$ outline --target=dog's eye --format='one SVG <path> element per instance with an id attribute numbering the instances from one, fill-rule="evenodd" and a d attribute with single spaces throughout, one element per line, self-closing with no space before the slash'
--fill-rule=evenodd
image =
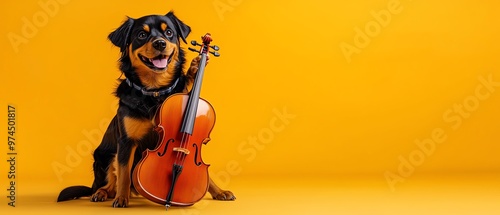
<path id="1" fill-rule="evenodd" d="M 173 31 L 169 29 L 168 28 L 165 32 L 166 36 L 168 37 L 172 37 L 173 35 Z"/>
<path id="2" fill-rule="evenodd" d="M 140 40 L 145 39 L 146 39 L 147 35 L 144 31 L 140 31 L 142 32 L 139 32 L 137 37 L 139 38 L 137 39 L 142 39 Z"/>

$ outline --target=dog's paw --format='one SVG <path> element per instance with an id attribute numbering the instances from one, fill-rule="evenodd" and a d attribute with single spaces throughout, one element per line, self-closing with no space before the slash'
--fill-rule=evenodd
<path id="1" fill-rule="evenodd" d="M 112 205 L 114 208 L 118 208 L 120 207 L 124 208 L 128 206 L 128 204 L 129 198 L 127 197 L 119 196 L 115 198 Z"/>
<path id="2" fill-rule="evenodd" d="M 235 195 L 230 191 L 226 190 L 222 190 L 216 195 L 211 197 L 216 200 L 227 201 L 232 201 L 236 199 Z"/>
<path id="3" fill-rule="evenodd" d="M 196 74 L 199 68 L 200 61 L 201 59 L 201 55 L 199 55 L 191 61 L 190 68 L 188 70 L 186 75 L 189 76 L 194 77 Z M 207 60 L 206 64 L 208 64 L 209 58 L 207 54 Z"/>
<path id="4" fill-rule="evenodd" d="M 98 189 L 91 197 L 91 199 L 90 197 L 91 202 L 102 202 L 106 201 L 108 196 L 108 192 L 106 190 L 102 189 Z"/>
<path id="5" fill-rule="evenodd" d="M 192 60 L 189 68 L 186 75 L 189 76 L 194 77 L 198 70 L 201 57 L 202 56 L 199 56 L 197 57 Z"/>

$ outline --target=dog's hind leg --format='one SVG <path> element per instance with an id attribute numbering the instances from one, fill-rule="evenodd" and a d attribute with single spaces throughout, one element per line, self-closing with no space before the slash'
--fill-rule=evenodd
<path id="1" fill-rule="evenodd" d="M 119 160 L 118 165 L 117 171 L 118 169 L 117 188 L 117 194 L 112 205 L 114 207 L 127 207 L 130 196 L 131 179 L 130 174 L 131 176 L 131 171 L 134 159 L 134 154 L 138 146 L 129 142 L 130 146 L 126 149 L 121 151 L 124 154 L 128 154 L 128 156 L 124 156 Z M 128 157 L 128 160 L 125 162 L 121 161 L 125 158 L 124 157 Z"/>
<path id="2" fill-rule="evenodd" d="M 93 154 L 94 158 L 93 171 L 94 169 L 94 182 L 92 188 L 93 194 L 90 199 L 93 202 L 105 201 L 108 198 L 114 198 L 116 191 L 116 180 L 115 169 L 116 165 L 113 164 L 116 159 L 117 143 L 118 131 L 119 133 L 117 118 L 115 117 L 111 122 L 104 136 L 100 145 L 96 149 Z"/>
<path id="3" fill-rule="evenodd" d="M 110 163 L 107 169 L 106 180 L 107 184 L 97 189 L 95 193 L 92 195 L 91 200 L 93 202 L 100 202 L 105 201 L 109 198 L 114 198 L 116 193 L 116 156 L 112 163 Z"/>

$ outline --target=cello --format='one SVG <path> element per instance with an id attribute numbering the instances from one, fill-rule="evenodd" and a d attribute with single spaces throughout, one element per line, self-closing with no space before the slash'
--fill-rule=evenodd
<path id="1" fill-rule="evenodd" d="M 164 204 L 167 210 L 171 205 L 182 206 L 192 205 L 202 199 L 208 189 L 209 180 L 208 171 L 209 165 L 204 163 L 201 157 L 201 147 L 210 140 L 209 135 L 215 123 L 215 112 L 210 103 L 199 96 L 204 71 L 209 53 L 216 57 L 220 56 L 218 52 L 219 46 L 210 46 L 211 36 L 208 32 L 202 37 L 203 45 L 191 40 L 191 45 L 200 46 L 200 51 L 190 47 L 188 50 L 198 52 L 201 56 L 198 71 L 195 78 L 192 89 L 189 93 L 179 93 L 168 97 L 157 111 L 155 119 L 156 125 L 155 129 L 159 134 L 160 138 L 157 147 L 153 150 L 147 150 L 143 152 L 143 157 L 134 170 L 132 177 L 133 184 L 138 193 L 155 203 Z"/>

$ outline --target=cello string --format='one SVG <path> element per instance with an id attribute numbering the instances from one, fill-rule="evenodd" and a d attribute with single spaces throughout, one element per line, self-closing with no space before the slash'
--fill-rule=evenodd
<path id="1" fill-rule="evenodd" d="M 179 161 L 181 157 L 181 152 L 177 151 L 175 160 L 174 164 L 176 165 L 180 165 Z M 181 142 L 179 146 L 179 147 L 183 147 L 183 145 L 185 141 L 186 137 L 186 133 L 183 132 L 182 135 Z"/>
<path id="2" fill-rule="evenodd" d="M 188 141 L 189 137 L 188 137 L 187 133 L 183 133 L 183 140 L 180 145 L 180 148 L 184 149 L 187 141 Z M 179 155 L 177 160 L 179 165 L 183 166 L 183 156 L 185 156 L 185 153 L 180 151 L 179 150 L 178 155 Z"/>
<path id="3" fill-rule="evenodd" d="M 192 135 L 190 135 L 186 133 L 186 139 L 182 147 L 182 148 L 186 149 L 187 147 L 188 142 L 189 144 L 190 136 Z M 187 154 L 183 153 L 181 153 L 181 156 L 180 161 L 183 166 L 185 159 L 187 156 Z"/>
<path id="4" fill-rule="evenodd" d="M 177 152 L 176 159 L 175 165 L 176 164 L 182 166 L 183 166 L 185 159 L 187 156 L 188 155 L 183 152 Z M 185 133 L 184 132 L 181 141 L 181 143 L 179 147 L 183 149 L 186 149 L 187 143 L 189 142 L 190 136 L 189 134 Z"/>
<path id="5" fill-rule="evenodd" d="M 204 65 L 206 65 L 206 61 L 207 55 L 209 48 L 207 44 L 211 42 L 211 38 L 206 36 L 202 37 L 203 43 L 202 47 L 200 49 L 200 53 L 202 57 L 200 61 L 200 63 L 204 61 L 205 61 L 205 63 L 202 67 L 204 70 Z M 186 152 L 181 151 L 177 151 L 176 159 L 174 164 L 182 166 L 187 156 Z M 182 149 L 186 149 L 187 145 L 188 144 L 190 135 L 188 134 L 183 132 L 181 142 L 179 146 Z"/>
<path id="6" fill-rule="evenodd" d="M 184 133 L 183 136 L 183 140 L 180 146 L 183 149 L 185 149 L 188 141 L 189 141 L 189 135 L 186 133 Z M 186 155 L 184 154 L 186 153 L 182 152 L 177 153 L 179 154 L 179 165 L 183 166 L 183 157 Z"/>

